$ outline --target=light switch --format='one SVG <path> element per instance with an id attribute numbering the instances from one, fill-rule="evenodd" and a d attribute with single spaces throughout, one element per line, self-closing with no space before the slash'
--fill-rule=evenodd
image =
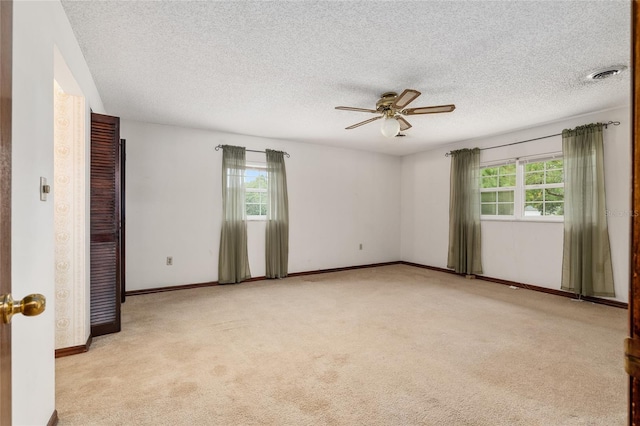
<path id="1" fill-rule="evenodd" d="M 43 201 L 47 201 L 47 196 L 50 192 L 50 187 L 47 183 L 47 179 L 43 177 L 40 177 L 40 200 Z"/>

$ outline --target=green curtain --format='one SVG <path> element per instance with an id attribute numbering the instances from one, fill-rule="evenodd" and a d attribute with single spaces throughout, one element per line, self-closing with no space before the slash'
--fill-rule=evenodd
<path id="1" fill-rule="evenodd" d="M 222 284 L 237 283 L 251 277 L 249 267 L 247 245 L 247 229 L 245 201 L 244 173 L 246 164 L 244 147 L 229 146 L 225 145 L 223 149 L 222 165 L 222 199 L 223 213 L 218 266 L 218 282 Z"/>
<path id="2" fill-rule="evenodd" d="M 458 273 L 471 275 L 476 274 L 482 274 L 481 251 L 480 195 L 479 180 L 479 162 L 480 152 L 479 148 L 451 151 L 450 188 L 449 231 L 449 245 L 447 267 Z"/>
<path id="3" fill-rule="evenodd" d="M 266 149 L 266 156 L 267 161 L 268 201 L 266 231 L 266 278 L 283 278 L 287 276 L 288 272 L 289 231 L 288 200 L 286 172 L 283 152 Z"/>
<path id="4" fill-rule="evenodd" d="M 614 296 L 614 285 L 605 204 L 603 139 L 602 124 L 597 123 L 564 130 L 562 134 L 564 163 L 565 185 L 564 234 L 563 255 L 562 282 L 561 288 L 584 296 Z"/>

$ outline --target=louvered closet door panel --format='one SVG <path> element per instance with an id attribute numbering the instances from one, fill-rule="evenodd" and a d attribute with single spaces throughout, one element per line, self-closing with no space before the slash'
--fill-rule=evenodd
<path id="1" fill-rule="evenodd" d="M 91 331 L 93 336 L 97 336 L 120 331 L 120 249 L 119 244 L 120 208 L 120 189 L 119 118 L 92 113 L 91 134 L 91 219 L 90 223 L 91 235 L 90 261 L 91 269 Z"/>

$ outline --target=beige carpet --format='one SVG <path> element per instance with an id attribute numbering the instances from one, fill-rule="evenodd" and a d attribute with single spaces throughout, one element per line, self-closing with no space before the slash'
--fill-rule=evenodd
<path id="1" fill-rule="evenodd" d="M 559 297 L 402 265 L 393 266 L 130 297 L 123 306 L 123 332 L 95 339 L 89 353 L 57 359 L 57 406 L 61 425 L 605 425 L 626 425 L 627 385 L 623 365 L 623 340 L 627 333 L 627 311 Z"/>

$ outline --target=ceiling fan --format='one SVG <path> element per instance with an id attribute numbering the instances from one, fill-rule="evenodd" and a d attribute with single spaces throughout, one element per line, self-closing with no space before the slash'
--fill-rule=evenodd
<path id="1" fill-rule="evenodd" d="M 406 89 L 399 95 L 395 92 L 387 92 L 382 94 L 380 99 L 376 103 L 376 109 L 370 109 L 340 106 L 335 107 L 334 109 L 352 111 L 367 112 L 381 115 L 355 124 L 345 128 L 348 130 L 353 129 L 377 120 L 384 118 L 381 129 L 383 135 L 387 137 L 393 137 L 398 136 L 400 131 L 406 130 L 412 127 L 409 123 L 403 116 L 452 112 L 455 108 L 454 104 L 411 108 L 406 109 L 404 108 L 422 93 L 413 89 Z"/>

